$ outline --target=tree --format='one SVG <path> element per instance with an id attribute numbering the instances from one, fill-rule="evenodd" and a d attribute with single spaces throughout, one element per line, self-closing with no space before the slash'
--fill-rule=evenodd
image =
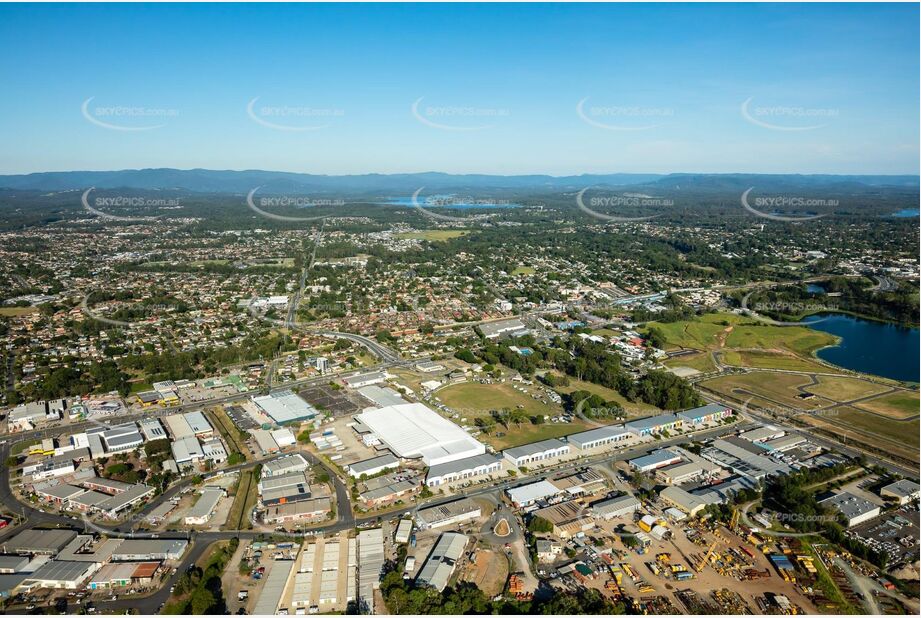
<path id="1" fill-rule="evenodd" d="M 553 524 L 549 521 L 539 516 L 535 516 L 530 519 L 527 528 L 531 533 L 551 533 L 553 530 Z"/>

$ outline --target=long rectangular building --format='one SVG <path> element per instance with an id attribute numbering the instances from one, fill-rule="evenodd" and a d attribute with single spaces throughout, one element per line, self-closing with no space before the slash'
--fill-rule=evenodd
<path id="1" fill-rule="evenodd" d="M 513 465 L 517 467 L 529 465 L 564 456 L 569 454 L 571 450 L 570 446 L 561 440 L 557 439 L 548 439 L 541 441 L 510 448 L 503 451 L 503 457 Z"/>
<path id="2" fill-rule="evenodd" d="M 501 470 L 502 460 L 493 455 L 484 453 L 476 456 L 436 465 L 429 468 L 426 478 L 426 485 L 430 488 L 497 473 Z"/>
<path id="3" fill-rule="evenodd" d="M 436 543 L 416 579 L 418 583 L 430 586 L 440 592 L 443 591 L 455 569 L 455 565 L 463 554 L 469 540 L 466 535 L 448 532 L 443 534 Z"/>
<path id="4" fill-rule="evenodd" d="M 417 524 L 421 528 L 437 528 L 455 525 L 479 517 L 481 513 L 481 507 L 469 498 L 460 498 L 460 499 L 439 505 L 422 509 L 417 512 L 416 517 Z"/>
<path id="5" fill-rule="evenodd" d="M 610 425 L 571 435 L 565 439 L 570 444 L 581 450 L 589 450 L 605 446 L 621 443 L 629 439 L 633 434 L 625 429 L 623 425 Z"/>

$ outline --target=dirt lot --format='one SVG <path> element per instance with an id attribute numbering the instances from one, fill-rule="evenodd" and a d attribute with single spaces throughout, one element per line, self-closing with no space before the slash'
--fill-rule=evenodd
<path id="1" fill-rule="evenodd" d="M 475 562 L 468 562 L 460 576 L 460 580 L 472 582 L 489 597 L 503 592 L 509 572 L 508 559 L 502 552 L 484 549 L 479 549 L 476 553 Z"/>
<path id="2" fill-rule="evenodd" d="M 342 390 L 336 390 L 328 385 L 317 385 L 309 388 L 298 393 L 302 398 L 319 410 L 331 412 L 335 417 L 354 415 L 372 403 L 364 401 L 360 395 Z"/>

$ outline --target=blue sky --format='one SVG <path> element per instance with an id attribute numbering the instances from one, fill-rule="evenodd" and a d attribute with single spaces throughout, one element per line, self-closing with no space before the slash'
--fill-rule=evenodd
<path id="1" fill-rule="evenodd" d="M 0 5 L 0 173 L 154 167 L 281 170 L 333 174 L 377 172 L 532 173 L 567 174 L 622 172 L 919 173 L 919 42 L 917 5 L 264 5 L 109 5 Z"/>

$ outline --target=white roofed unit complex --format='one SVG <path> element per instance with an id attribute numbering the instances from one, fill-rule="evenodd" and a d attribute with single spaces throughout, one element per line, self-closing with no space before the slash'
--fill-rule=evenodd
<path id="1" fill-rule="evenodd" d="M 287 389 L 268 394 L 263 396 L 253 397 L 252 401 L 277 424 L 296 423 L 313 419 L 319 414 L 316 409 L 292 391 Z"/>
<path id="2" fill-rule="evenodd" d="M 684 420 L 673 414 L 662 414 L 660 415 L 638 419 L 630 421 L 624 424 L 625 429 L 641 437 L 664 432 L 670 430 L 680 428 Z"/>
<path id="3" fill-rule="evenodd" d="M 484 453 L 476 456 L 436 465 L 429 468 L 425 483 L 429 488 L 453 483 L 500 472 L 502 465 L 502 460 L 494 455 Z"/>
<path id="4" fill-rule="evenodd" d="M 629 439 L 633 434 L 625 429 L 622 425 L 610 425 L 571 435 L 566 438 L 567 442 L 571 445 L 582 450 L 588 450 L 623 442 Z"/>
<path id="5" fill-rule="evenodd" d="M 706 423 L 719 421 L 732 415 L 732 409 L 726 406 L 718 404 L 708 404 L 704 406 L 679 412 L 675 415 L 685 423 L 692 426 Z"/>
<path id="6" fill-rule="evenodd" d="M 485 446 L 476 440 L 460 427 L 419 402 L 368 410 L 354 417 L 365 426 L 398 457 L 409 459 L 421 459 L 426 465 L 431 466 L 468 458 L 485 453 Z"/>
<path id="7" fill-rule="evenodd" d="M 366 460 L 356 462 L 348 465 L 348 474 L 354 478 L 358 478 L 362 476 L 370 477 L 384 471 L 399 468 L 400 464 L 399 459 L 388 453 L 383 455 Z"/>
<path id="8" fill-rule="evenodd" d="M 456 500 L 435 506 L 421 509 L 416 513 L 416 522 L 421 529 L 451 526 L 479 517 L 482 513 L 479 505 L 469 498 L 461 498 Z"/>
<path id="9" fill-rule="evenodd" d="M 503 450 L 503 457 L 513 465 L 518 467 L 545 461 L 567 455 L 571 452 L 571 447 L 566 443 L 558 439 L 554 438 Z"/>

